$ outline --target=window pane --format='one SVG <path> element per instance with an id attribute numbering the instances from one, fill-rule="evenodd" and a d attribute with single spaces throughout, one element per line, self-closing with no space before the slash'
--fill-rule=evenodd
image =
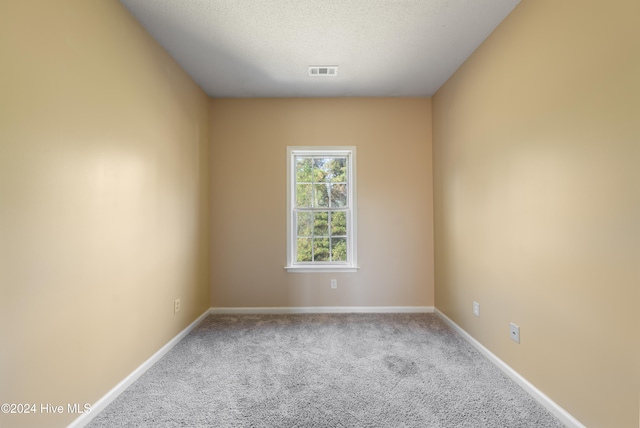
<path id="1" fill-rule="evenodd" d="M 312 158 L 296 158 L 296 182 L 312 182 Z"/>
<path id="2" fill-rule="evenodd" d="M 308 262 L 312 261 L 312 257 L 311 244 L 312 238 L 297 238 L 297 262 Z"/>
<path id="3" fill-rule="evenodd" d="M 313 162 L 313 174 L 315 182 L 321 182 L 330 181 L 331 177 L 331 171 L 330 167 L 332 158 L 316 158 Z"/>
<path id="4" fill-rule="evenodd" d="M 287 204 L 289 208 L 287 254 L 288 270 L 304 269 L 317 270 L 327 269 L 335 263 L 336 270 L 354 267 L 357 263 L 355 245 L 350 234 L 355 233 L 356 224 L 353 211 L 356 201 L 356 195 L 352 194 L 356 177 L 351 175 L 351 170 L 355 165 L 355 150 L 351 147 L 287 147 L 289 173 L 287 177 L 289 200 Z"/>
<path id="5" fill-rule="evenodd" d="M 311 207 L 312 199 L 312 184 L 296 184 L 296 208 L 307 208 Z"/>
<path id="6" fill-rule="evenodd" d="M 329 207 L 329 184 L 314 184 L 314 207 Z"/>
<path id="7" fill-rule="evenodd" d="M 347 206 L 347 184 L 331 184 L 331 207 L 343 207 Z"/>
<path id="8" fill-rule="evenodd" d="M 329 238 L 313 238 L 313 261 L 329 261 Z"/>
<path id="9" fill-rule="evenodd" d="M 299 237 L 306 236 L 312 236 L 313 232 L 313 213 L 309 212 L 297 212 L 297 234 Z"/>
<path id="10" fill-rule="evenodd" d="M 347 235 L 346 212 L 342 211 L 333 211 L 331 217 L 331 235 L 334 236 L 338 235 L 345 236 Z"/>
<path id="11" fill-rule="evenodd" d="M 316 236 L 329 236 L 328 217 L 329 217 L 328 212 L 315 212 L 313 234 Z"/>
<path id="12" fill-rule="evenodd" d="M 331 182 L 346 182 L 347 170 L 347 158 L 333 158 L 330 166 L 331 174 Z"/>
<path id="13" fill-rule="evenodd" d="M 347 261 L 347 247 L 346 238 L 331 238 L 331 255 L 332 261 Z"/>

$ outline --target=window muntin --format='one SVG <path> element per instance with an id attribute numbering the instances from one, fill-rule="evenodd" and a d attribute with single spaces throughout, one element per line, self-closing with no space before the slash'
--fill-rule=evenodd
<path id="1" fill-rule="evenodd" d="M 354 222 L 355 202 L 355 147 L 317 148 L 290 148 L 288 150 L 288 191 L 289 219 L 288 262 L 287 269 L 328 270 L 355 269 L 355 226 Z"/>

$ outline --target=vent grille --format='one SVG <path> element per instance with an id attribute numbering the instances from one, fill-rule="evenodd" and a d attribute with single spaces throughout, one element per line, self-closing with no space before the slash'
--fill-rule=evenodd
<path id="1" fill-rule="evenodd" d="M 337 76 L 338 72 L 338 66 L 309 66 L 309 76 L 318 77 L 333 77 Z"/>

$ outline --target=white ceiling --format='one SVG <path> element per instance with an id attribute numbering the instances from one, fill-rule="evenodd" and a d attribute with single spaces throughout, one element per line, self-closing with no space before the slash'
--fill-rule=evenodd
<path id="1" fill-rule="evenodd" d="M 120 0 L 147 30 L 201 87 L 211 97 L 220 97 L 431 96 L 514 8 L 521 0 L 150 0 Z M 307 70 L 310 65 L 339 65 L 338 77 L 310 77 Z"/>

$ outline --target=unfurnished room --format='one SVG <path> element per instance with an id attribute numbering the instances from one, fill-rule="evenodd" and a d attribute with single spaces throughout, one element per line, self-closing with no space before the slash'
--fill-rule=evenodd
<path id="1" fill-rule="evenodd" d="M 0 428 L 216 427 L 640 428 L 640 1 L 631 0 L 0 0 Z"/>

